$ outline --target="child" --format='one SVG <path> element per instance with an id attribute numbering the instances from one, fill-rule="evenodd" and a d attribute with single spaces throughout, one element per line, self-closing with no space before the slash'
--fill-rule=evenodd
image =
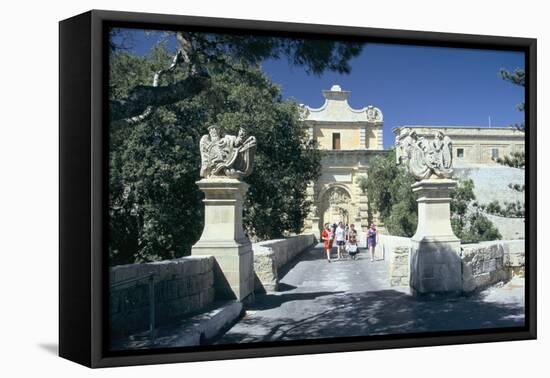
<path id="1" fill-rule="evenodd" d="M 355 260 L 358 252 L 357 239 L 357 232 L 355 229 L 354 224 L 351 224 L 348 232 L 347 239 L 347 249 L 348 253 L 353 260 Z"/>

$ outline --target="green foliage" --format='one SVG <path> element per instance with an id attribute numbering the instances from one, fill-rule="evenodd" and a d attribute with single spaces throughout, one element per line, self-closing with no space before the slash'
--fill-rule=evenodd
<path id="1" fill-rule="evenodd" d="M 309 206 L 305 193 L 308 182 L 317 178 L 320 171 L 320 153 L 308 139 L 305 129 L 300 125 L 298 107 L 294 102 L 282 100 L 279 89 L 255 66 L 240 65 L 236 71 L 213 65 L 208 67 L 212 83 L 209 89 L 171 104 L 156 108 L 150 117 L 132 126 L 111 125 L 110 142 L 110 261 L 111 265 L 159 260 L 187 255 L 202 231 L 203 214 L 202 195 L 195 184 L 199 177 L 200 159 L 198 146 L 200 137 L 207 133 L 207 126 L 216 122 L 225 133 L 236 134 L 239 127 L 245 127 L 258 141 L 254 172 L 246 180 L 250 185 L 245 204 L 243 221 L 248 235 L 260 238 L 276 238 L 287 232 L 300 232 Z M 165 67 L 170 58 L 162 45 L 156 48 L 146 57 L 133 56 L 124 52 L 113 52 L 111 60 L 111 98 L 123 98 L 136 86 L 149 84 L 152 72 Z M 176 73 L 171 77 L 163 79 L 162 85 L 179 78 L 183 74 Z"/>
<path id="2" fill-rule="evenodd" d="M 460 238 L 462 243 L 477 243 L 483 241 L 497 240 L 502 238 L 502 237 L 497 228 L 493 224 L 478 208 L 472 210 L 468 217 L 468 223 L 462 228 L 456 225 L 456 220 L 451 217 L 451 224 L 456 235 Z"/>
<path id="3" fill-rule="evenodd" d="M 502 239 L 498 230 L 486 216 L 480 211 L 481 209 L 475 201 L 474 188 L 474 182 L 470 179 L 460 180 L 456 188 L 451 191 L 451 225 L 456 236 L 464 243 L 475 243 L 483 241 Z"/>
<path id="4" fill-rule="evenodd" d="M 364 194 L 365 193 L 367 192 L 368 179 L 366 175 L 362 175 L 357 177 L 356 178 L 356 183 Z"/>
<path id="5" fill-rule="evenodd" d="M 518 152 L 513 152 L 509 155 L 507 155 L 502 158 L 497 158 L 496 161 L 499 164 L 515 168 L 524 169 L 525 169 L 525 152 L 523 151 L 516 151 Z"/>
<path id="6" fill-rule="evenodd" d="M 301 67 L 308 73 L 319 75 L 328 70 L 343 73 L 349 73 L 351 69 L 348 60 L 359 55 L 363 47 L 363 43 L 308 39 L 299 39 L 231 34 L 210 34 L 202 32 L 165 32 L 163 41 L 175 37 L 178 53 L 171 59 L 176 70 L 171 70 L 169 77 L 177 70 L 180 76 L 165 86 L 152 86 L 151 82 L 143 82 L 138 86 L 129 86 L 125 97 L 110 97 L 110 117 L 112 121 L 124 121 L 143 114 L 149 106 L 166 106 L 177 103 L 187 97 L 192 97 L 206 91 L 212 92 L 210 77 L 221 71 L 231 71 L 247 76 L 247 67 L 258 67 L 265 59 L 279 59 L 286 57 L 290 64 Z M 111 55 L 127 51 L 132 34 L 122 29 L 114 29 L 111 33 L 110 45 Z M 127 67 L 127 74 L 138 74 L 145 67 Z M 168 69 L 167 59 L 164 66 L 157 69 Z"/>
<path id="7" fill-rule="evenodd" d="M 505 80 L 517 85 L 524 87 L 525 87 L 525 81 L 526 77 L 525 74 L 525 70 L 523 69 L 516 68 L 512 73 L 505 69 L 501 69 L 499 72 L 500 76 Z"/>
<path id="8" fill-rule="evenodd" d="M 483 207 L 483 210 L 488 213 L 505 217 L 510 217 L 514 218 L 521 217 L 525 217 L 525 205 L 523 201 L 510 202 L 506 201 L 501 204 L 496 201 L 494 201 Z M 525 151 L 517 151 L 505 156 L 501 158 L 497 158 L 496 162 L 502 165 L 521 169 L 525 169 L 526 162 Z M 521 87 L 525 87 L 525 70 L 521 69 L 517 69 L 512 73 L 502 68 L 499 73 L 502 78 L 503 79 Z M 520 192 L 524 192 L 526 186 L 524 185 L 510 183 L 508 186 L 513 190 Z M 517 129 L 525 133 L 525 122 L 512 125 Z M 525 103 L 521 102 L 517 107 L 518 110 L 522 112 L 525 110 Z"/>
<path id="9" fill-rule="evenodd" d="M 356 178 L 356 182 L 359 187 L 364 194 L 368 192 L 367 191 L 368 179 L 366 175 L 361 175 Z M 368 224 L 369 224 L 373 223 L 374 219 L 374 215 L 372 211 L 372 206 L 371 204 L 372 196 L 367 196 L 367 218 Z"/>
<path id="10" fill-rule="evenodd" d="M 523 218 L 525 215 L 525 206 L 524 202 L 520 201 L 510 202 L 505 202 L 502 204 L 495 200 L 486 205 L 480 207 L 487 213 L 509 218 Z"/>
<path id="11" fill-rule="evenodd" d="M 410 187 L 415 182 L 414 178 L 404 169 L 395 164 L 395 154 L 391 152 L 387 155 L 372 159 L 367 172 L 367 178 L 358 178 L 357 182 L 363 192 L 366 193 L 373 210 L 377 212 L 381 220 L 390 234 L 398 236 L 411 237 L 416 230 L 417 225 L 418 209 L 416 198 Z M 501 237 L 498 231 L 486 216 L 481 213 L 475 200 L 474 189 L 474 184 L 472 180 L 462 180 L 451 193 L 451 224 L 456 235 L 465 243 L 473 243 L 481 241 L 500 239 Z"/>
<path id="12" fill-rule="evenodd" d="M 416 230 L 417 220 L 417 206 L 416 199 L 410 187 L 414 182 L 414 178 L 404 170 L 397 166 L 395 162 L 395 153 L 390 153 L 386 156 L 378 156 L 371 160 L 367 173 L 367 178 L 365 183 L 360 186 L 363 191 L 366 191 L 369 204 L 378 214 L 390 234 L 400 236 L 412 236 Z"/>
<path id="13" fill-rule="evenodd" d="M 513 190 L 519 192 L 524 192 L 525 190 L 525 185 L 523 184 L 514 184 L 510 183 L 509 185 L 508 183 L 508 187 Z"/>
<path id="14" fill-rule="evenodd" d="M 525 80 L 526 78 L 524 69 L 516 68 L 513 73 L 505 69 L 501 69 L 499 72 L 500 77 L 505 80 L 513 84 L 518 86 L 525 87 Z M 525 132 L 525 122 L 514 124 L 512 126 L 521 131 Z M 523 112 L 525 111 L 525 101 L 516 106 L 518 111 Z"/>

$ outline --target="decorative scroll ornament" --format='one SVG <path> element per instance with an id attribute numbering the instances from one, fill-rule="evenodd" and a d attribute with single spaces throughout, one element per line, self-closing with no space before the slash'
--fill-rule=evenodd
<path id="1" fill-rule="evenodd" d="M 408 170 L 417 180 L 421 180 L 435 177 L 442 178 L 450 178 L 453 172 L 452 167 L 452 140 L 441 131 L 437 131 L 432 141 L 417 136 L 416 131 L 407 128 L 403 128 L 398 135 L 395 142 L 396 160 L 397 164 L 406 166 Z"/>
<path id="2" fill-rule="evenodd" d="M 367 121 L 370 122 L 382 122 L 383 118 L 381 110 L 371 105 L 366 108 L 366 113 Z"/>
<path id="3" fill-rule="evenodd" d="M 200 176 L 204 178 L 219 177 L 226 177 L 239 179 L 248 175 L 252 172 L 255 152 L 256 148 L 256 138 L 252 136 L 247 137 L 246 132 L 243 128 L 240 128 L 237 136 L 230 135 L 220 136 L 220 131 L 218 125 L 213 125 L 208 128 L 208 135 L 204 135 L 200 140 L 201 164 Z"/>

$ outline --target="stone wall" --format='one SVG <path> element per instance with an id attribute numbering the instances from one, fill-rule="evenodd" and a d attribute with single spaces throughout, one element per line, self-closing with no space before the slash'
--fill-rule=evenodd
<path id="1" fill-rule="evenodd" d="M 214 301 L 214 257 L 189 257 L 150 263 L 121 265 L 112 267 L 110 271 L 110 285 L 116 284 L 120 282 L 154 273 L 155 303 L 156 326 L 160 326 L 185 316 L 199 312 Z M 116 287 L 110 290 L 110 316 L 112 336 L 126 336 L 131 333 L 147 330 L 149 325 L 149 286 L 147 278 L 139 281 Z"/>
<path id="2" fill-rule="evenodd" d="M 510 184 L 525 184 L 525 171 L 522 169 L 498 165 L 480 164 L 475 165 L 471 164 L 464 164 L 460 167 L 457 163 L 454 168 L 456 177 L 460 179 L 471 179 L 474 183 L 474 192 L 477 202 L 481 205 L 487 205 L 493 201 L 497 201 L 502 206 L 507 202 L 525 202 L 525 193 L 516 191 L 509 187 Z M 491 214 L 485 213 L 483 214 L 496 226 L 500 233 L 503 240 L 516 240 L 525 238 L 525 223 L 524 218 L 509 218 Z"/>
<path id="3" fill-rule="evenodd" d="M 379 244 L 376 250 L 375 258 L 384 258 L 385 261 L 389 268 L 390 282 L 391 286 L 409 286 L 409 259 L 411 244 L 410 238 L 387 235 L 380 234 L 379 239 Z"/>
<path id="4" fill-rule="evenodd" d="M 525 253 L 524 240 L 502 240 L 462 245 L 462 281 L 463 291 L 467 293 L 483 289 L 496 283 L 509 280 L 514 276 L 524 276 L 525 268 Z M 384 258 L 389 267 L 389 278 L 391 286 L 409 286 L 409 277 L 410 263 L 409 259 L 411 243 L 409 238 L 380 234 L 380 242 L 377 249 L 376 259 Z M 360 245 L 365 242 L 360 237 Z"/>
<path id="5" fill-rule="evenodd" d="M 525 218 L 508 218 L 486 213 L 484 214 L 497 228 L 501 235 L 503 239 L 507 240 L 514 239 L 525 239 Z"/>
<path id="6" fill-rule="evenodd" d="M 509 280 L 515 275 L 524 276 L 525 253 L 524 240 L 511 240 L 509 241 L 502 241 L 484 242 L 477 244 L 462 245 L 462 249 L 463 291 L 468 293 L 485 288 L 496 283 Z"/>
<path id="7" fill-rule="evenodd" d="M 314 235 L 309 234 L 305 235 L 300 235 L 283 239 L 270 240 L 256 243 L 253 243 L 254 263 L 254 268 L 256 276 L 256 290 L 270 292 L 277 290 L 279 277 L 278 272 L 283 266 L 290 262 L 299 254 L 313 245 L 315 241 Z"/>

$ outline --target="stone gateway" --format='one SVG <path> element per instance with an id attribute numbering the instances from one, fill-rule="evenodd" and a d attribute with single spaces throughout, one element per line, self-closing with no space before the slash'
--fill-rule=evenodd
<path id="1" fill-rule="evenodd" d="M 309 215 L 306 220 L 306 231 L 312 233 L 318 237 L 323 224 L 327 222 L 355 223 L 358 229 L 368 224 L 368 211 L 367 198 L 358 185 L 358 178 L 365 176 L 371 158 L 389 152 L 383 148 L 383 113 L 379 108 L 370 105 L 360 109 L 353 109 L 348 102 L 351 92 L 342 90 L 340 86 L 334 85 L 329 89 L 322 92 L 325 99 L 324 105 L 317 109 L 302 104 L 302 120 L 309 133 L 309 137 L 317 142 L 318 148 L 323 151 L 321 176 L 316 182 L 312 182 L 308 188 L 308 198 L 313 204 Z"/>

